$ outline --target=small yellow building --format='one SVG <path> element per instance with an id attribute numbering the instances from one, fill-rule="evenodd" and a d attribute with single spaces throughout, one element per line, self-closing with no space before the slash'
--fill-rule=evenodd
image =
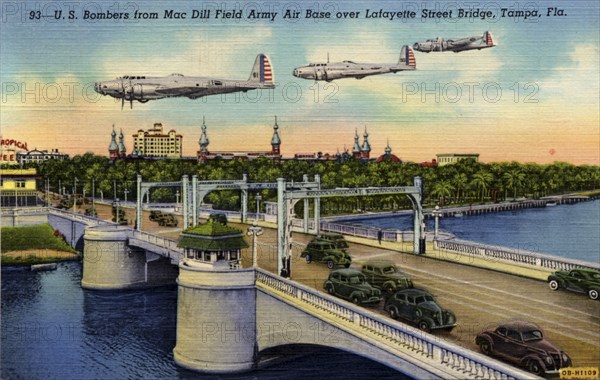
<path id="1" fill-rule="evenodd" d="M 0 202 L 2 207 L 31 206 L 37 206 L 37 188 L 36 183 L 37 173 L 35 168 L 29 169 L 0 169 Z"/>

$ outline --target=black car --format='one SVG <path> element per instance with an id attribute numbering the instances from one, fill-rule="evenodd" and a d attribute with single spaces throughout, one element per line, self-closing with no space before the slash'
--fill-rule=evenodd
<path id="1" fill-rule="evenodd" d="M 339 269 L 331 272 L 324 284 L 324 288 L 328 293 L 350 301 L 356 304 L 371 303 L 379 303 L 381 300 L 381 291 L 373 287 L 367 282 L 365 277 L 360 271 L 353 269 Z"/>
<path id="2" fill-rule="evenodd" d="M 412 288 L 398 291 L 388 298 L 383 309 L 388 312 L 393 319 L 401 319 L 415 324 L 421 329 L 428 332 L 439 329 L 450 331 L 456 326 L 456 316 L 449 310 L 442 308 L 435 300 L 431 294 L 421 289 Z"/>

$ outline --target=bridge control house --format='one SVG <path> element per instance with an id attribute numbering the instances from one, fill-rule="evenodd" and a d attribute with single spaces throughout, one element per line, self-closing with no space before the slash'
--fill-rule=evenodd
<path id="1" fill-rule="evenodd" d="M 219 222 L 210 218 L 207 223 L 194 226 L 187 229 L 182 232 L 177 246 L 185 250 L 185 256 L 184 265 L 201 268 L 228 269 L 238 269 L 241 258 L 241 249 L 248 247 L 242 231 Z"/>

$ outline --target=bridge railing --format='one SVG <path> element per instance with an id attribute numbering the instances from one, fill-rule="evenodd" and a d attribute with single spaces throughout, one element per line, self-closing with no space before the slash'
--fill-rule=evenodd
<path id="1" fill-rule="evenodd" d="M 131 230 L 131 237 L 157 246 L 166 249 L 179 255 L 180 256 L 176 258 L 171 256 L 169 252 L 169 257 L 173 259 L 177 259 L 181 258 L 185 254 L 184 249 L 177 246 L 177 240 L 167 238 L 159 236 L 149 233 L 141 231 L 135 230 Z"/>
<path id="2" fill-rule="evenodd" d="M 85 215 L 71 211 L 50 207 L 42 209 L 44 213 L 45 212 L 70 218 L 71 219 L 80 221 L 88 225 L 114 224 L 114 223 L 95 217 Z"/>
<path id="3" fill-rule="evenodd" d="M 572 259 L 564 258 L 546 254 L 515 248 L 502 247 L 461 240 L 436 240 L 437 248 L 442 251 L 477 257 L 492 261 L 496 261 L 500 260 L 516 264 L 551 270 L 568 270 L 576 268 L 586 268 L 600 270 L 600 265 L 594 263 Z"/>
<path id="4" fill-rule="evenodd" d="M 256 276 L 256 282 L 265 288 L 282 293 L 296 301 L 294 306 L 308 305 L 324 311 L 333 317 L 345 322 L 335 325 L 342 330 L 351 322 L 352 333 L 360 333 L 367 337 L 379 337 L 378 341 L 393 350 L 408 351 L 419 356 L 419 363 L 448 372 L 456 372 L 458 378 L 501 379 L 511 379 L 534 378 L 534 376 L 492 359 L 449 342 L 443 341 L 436 337 L 393 320 L 374 314 L 370 311 L 322 293 L 308 287 L 280 277 L 261 269 L 257 269 Z"/>

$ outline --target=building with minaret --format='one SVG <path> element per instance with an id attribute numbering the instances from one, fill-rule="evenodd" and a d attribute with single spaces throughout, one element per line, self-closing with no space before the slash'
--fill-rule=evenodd
<path id="1" fill-rule="evenodd" d="M 385 153 L 377 158 L 376 162 L 387 162 L 402 163 L 401 159 L 396 156 L 396 155 L 392 154 L 392 150 L 389 144 L 389 140 L 388 138 L 387 145 L 385 148 Z"/>
<path id="2" fill-rule="evenodd" d="M 109 152 L 109 159 L 112 161 L 119 159 L 119 147 L 116 141 L 116 133 L 114 123 L 113 125 L 113 129 L 111 135 L 111 141 L 108 148 Z"/>
<path id="3" fill-rule="evenodd" d="M 272 149 L 271 153 L 274 155 L 279 155 L 280 157 L 280 152 L 281 140 L 279 136 L 278 131 L 279 127 L 277 121 L 277 116 L 275 116 L 275 121 L 274 128 L 273 126 L 274 131 L 271 143 L 272 147 Z"/>
<path id="4" fill-rule="evenodd" d="M 363 144 L 361 148 L 361 158 L 364 159 L 368 160 L 370 157 L 370 153 L 371 149 L 370 145 L 368 141 L 368 134 L 366 126 L 365 125 L 365 130 L 363 135 L 364 139 Z"/>
<path id="5" fill-rule="evenodd" d="M 127 155 L 126 148 L 124 142 L 124 135 L 122 129 L 120 130 L 119 139 L 119 146 L 118 144 L 119 150 L 119 158 L 125 158 Z"/>
<path id="6" fill-rule="evenodd" d="M 361 148 L 359 142 L 359 136 L 356 128 L 355 130 L 354 143 L 352 151 L 352 156 L 356 158 L 360 158 L 362 156 L 361 153 Z"/>
<path id="7" fill-rule="evenodd" d="M 214 151 L 209 149 L 209 140 L 207 132 L 207 127 L 204 119 L 203 118 L 202 132 L 199 141 L 199 149 L 197 152 L 197 157 L 199 162 L 205 162 L 209 160 L 219 159 L 232 160 L 230 159 L 246 160 L 250 160 L 262 157 L 266 157 L 279 162 L 282 158 L 281 153 L 281 139 L 278 132 L 279 126 L 275 115 L 275 123 L 273 127 L 274 132 L 271 141 L 271 151 Z"/>

